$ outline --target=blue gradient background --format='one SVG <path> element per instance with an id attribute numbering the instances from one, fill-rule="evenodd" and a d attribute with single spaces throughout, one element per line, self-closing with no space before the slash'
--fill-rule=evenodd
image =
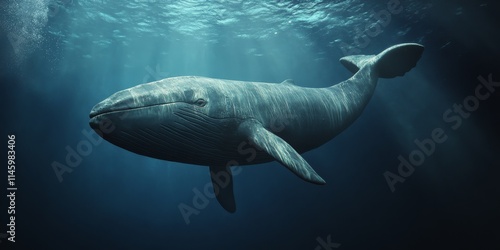
<path id="1" fill-rule="evenodd" d="M 363 114 L 354 124 L 333 140 L 303 156 L 327 182 L 327 186 L 318 186 L 302 181 L 276 162 L 246 167 L 235 178 L 236 214 L 228 214 L 214 199 L 186 224 L 178 208 L 181 202 L 192 206 L 193 189 L 202 190 L 210 180 L 208 168 L 152 159 L 134 154 L 103 141 L 59 182 L 51 165 L 55 161 L 65 164 L 68 146 L 74 149 L 83 139 L 82 130 L 90 131 L 87 114 L 95 104 L 118 90 L 170 76 L 193 75 L 240 80 L 278 82 L 291 78 L 300 86 L 327 87 L 352 76 L 337 60 L 343 56 L 342 44 L 352 44 L 359 31 L 373 23 L 372 12 L 387 9 L 387 1 L 136 1 L 7 1 L 2 3 L 0 81 L 1 135 L 15 134 L 17 159 L 16 244 L 1 238 L 0 248 L 43 249 L 316 249 L 318 237 L 342 244 L 339 249 L 493 249 L 499 247 L 500 173 L 499 117 L 500 91 L 493 94 L 455 131 L 442 118 L 444 112 L 473 93 L 480 75 L 500 81 L 499 63 L 498 6 L 491 1 L 400 1 L 403 8 L 360 52 L 371 55 L 397 43 L 418 42 L 427 47 L 416 68 L 402 78 L 380 80 L 374 96 Z M 383 176 L 384 171 L 397 172 L 398 155 L 407 156 L 416 147 L 413 141 L 430 137 L 432 129 L 442 127 L 449 137 L 392 193 Z M 0 215 L 2 233 L 8 224 L 6 190 L 2 188 Z M 6 166 L 1 171 L 1 187 L 6 187 Z M 12 43 L 12 36 L 22 39 Z"/>

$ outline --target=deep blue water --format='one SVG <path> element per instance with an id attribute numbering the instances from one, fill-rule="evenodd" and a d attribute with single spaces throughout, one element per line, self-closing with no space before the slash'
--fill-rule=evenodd
<path id="1" fill-rule="evenodd" d="M 488 96 L 474 104 L 479 75 L 500 82 L 499 59 L 498 6 L 492 1 L 363 1 L 359 0 L 331 1 L 202 1 L 138 0 L 132 1 L 12 0 L 1 2 L 1 136 L 6 147 L 9 133 L 16 135 L 16 244 L 1 237 L 0 249 L 181 249 L 323 249 L 320 242 L 332 241 L 340 249 L 495 249 L 499 248 L 500 176 L 499 90 L 493 87 Z M 278 82 L 291 78 L 300 86 L 325 88 L 352 76 L 338 61 L 342 56 L 354 53 L 375 54 L 392 45 L 404 42 L 419 42 L 427 48 L 414 70 L 399 78 L 380 80 L 371 102 L 356 122 L 333 140 L 303 156 L 327 182 L 327 186 L 318 186 L 302 181 L 277 162 L 245 167 L 235 178 L 236 213 L 230 215 L 212 198 L 191 216 L 187 224 L 178 207 L 182 203 L 192 206 L 197 190 L 203 191 L 210 179 L 208 168 L 152 159 L 129 152 L 105 141 L 89 145 L 88 115 L 93 105 L 119 90 L 170 76 L 193 75 L 249 81 Z M 418 148 L 414 141 L 432 138 L 434 129 L 442 129 L 447 139 L 436 147 L 392 192 L 384 176 L 387 171 L 398 175 L 399 155 L 406 159 Z M 59 179 L 53 168 L 55 162 L 68 165 L 68 153 L 81 147 L 81 142 L 91 146 L 80 159 L 69 158 L 74 166 Z M 8 231 L 7 168 L 5 164 L 2 173 L 1 233 Z M 454 104 L 476 105 L 463 116 L 454 111 Z M 391 13 L 389 19 L 375 19 L 382 13 Z"/>

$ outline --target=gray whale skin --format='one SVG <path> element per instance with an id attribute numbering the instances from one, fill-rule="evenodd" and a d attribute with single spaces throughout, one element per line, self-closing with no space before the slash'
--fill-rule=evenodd
<path id="1" fill-rule="evenodd" d="M 276 160 L 303 180 L 316 184 L 325 184 L 324 180 L 316 173 L 300 154 L 315 148 L 330 140 L 354 122 L 361 114 L 374 92 L 378 78 L 390 78 L 402 76 L 416 65 L 424 50 L 423 46 L 415 43 L 407 43 L 393 46 L 376 55 L 354 55 L 341 58 L 340 62 L 354 74 L 351 78 L 327 88 L 308 88 L 297 86 L 290 79 L 279 84 L 269 83 L 226 80 L 192 76 L 174 77 L 140 85 L 117 92 L 93 107 L 90 113 L 90 126 L 102 137 L 113 144 L 138 154 L 164 160 L 200 165 L 209 166 L 213 187 L 217 199 L 224 209 L 233 213 L 236 209 L 233 191 L 233 179 L 230 166 L 257 164 Z"/>

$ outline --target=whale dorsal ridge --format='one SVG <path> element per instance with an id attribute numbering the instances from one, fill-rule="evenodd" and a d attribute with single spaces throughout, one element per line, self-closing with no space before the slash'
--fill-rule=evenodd
<path id="1" fill-rule="evenodd" d="M 350 55 L 352 56 L 347 56 L 342 58 L 339 60 L 344 67 L 346 67 L 350 72 L 354 74 L 358 72 L 360 68 L 361 68 L 375 56 L 373 55 Z"/>
<path id="2" fill-rule="evenodd" d="M 280 83 L 282 84 L 295 85 L 295 82 L 291 79 L 287 79 L 282 82 Z"/>

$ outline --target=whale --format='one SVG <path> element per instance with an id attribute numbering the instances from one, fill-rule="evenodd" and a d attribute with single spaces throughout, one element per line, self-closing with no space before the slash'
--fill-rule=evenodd
<path id="1" fill-rule="evenodd" d="M 230 213 L 237 211 L 233 188 L 233 170 L 235 166 L 251 165 L 276 161 L 307 182 L 321 185 L 327 182 L 311 167 L 301 154 L 318 147 L 329 141 L 348 127 L 361 115 L 374 93 L 379 78 L 391 78 L 402 76 L 416 66 L 424 50 L 422 45 L 415 43 L 405 43 L 392 46 L 375 55 L 353 55 L 342 57 L 339 61 L 353 74 L 351 78 L 328 87 L 320 88 L 301 87 L 289 79 L 279 83 L 252 82 L 193 76 L 172 77 L 139 85 L 117 92 L 95 105 L 90 112 L 90 126 L 100 136 L 110 143 L 137 154 L 163 160 L 197 165 L 208 166 L 215 196 L 222 207 Z"/>

